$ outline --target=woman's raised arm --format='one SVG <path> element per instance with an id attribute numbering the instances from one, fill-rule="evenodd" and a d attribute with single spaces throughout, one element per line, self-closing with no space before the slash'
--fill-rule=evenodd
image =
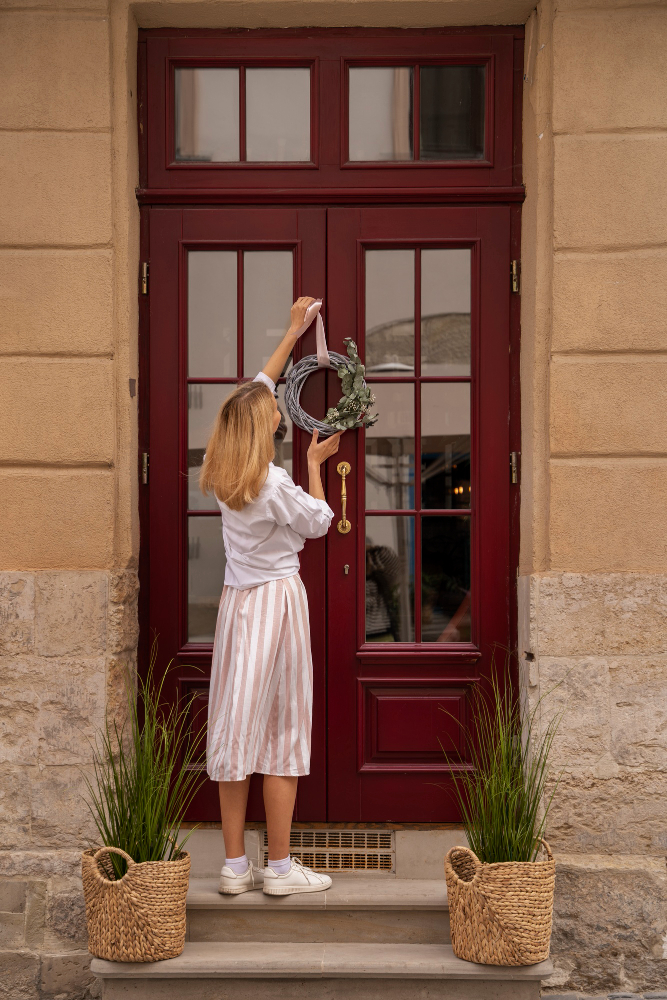
<path id="1" fill-rule="evenodd" d="M 289 356 L 298 338 L 300 329 L 303 325 L 307 310 L 316 300 L 308 296 L 302 296 L 291 306 L 291 322 L 290 327 L 283 339 L 267 363 L 262 370 L 274 383 L 278 381 Z"/>

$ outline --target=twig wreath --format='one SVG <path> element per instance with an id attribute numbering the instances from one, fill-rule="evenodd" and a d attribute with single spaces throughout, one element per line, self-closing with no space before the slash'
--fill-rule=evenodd
<path id="1" fill-rule="evenodd" d="M 338 372 L 343 394 L 336 407 L 330 408 L 323 420 L 319 420 L 306 413 L 300 405 L 300 394 L 308 375 L 327 365 L 322 356 L 320 337 L 325 335 L 318 313 L 318 354 L 307 356 L 293 366 L 286 379 L 285 404 L 288 415 L 299 428 L 310 433 L 316 430 L 323 436 L 329 436 L 340 430 L 372 426 L 378 420 L 378 415 L 369 413 L 376 399 L 365 381 L 365 368 L 357 354 L 357 346 L 351 338 L 344 338 L 348 356 L 326 351 L 326 344 L 324 340 L 324 354 L 328 354 L 329 366 Z"/>

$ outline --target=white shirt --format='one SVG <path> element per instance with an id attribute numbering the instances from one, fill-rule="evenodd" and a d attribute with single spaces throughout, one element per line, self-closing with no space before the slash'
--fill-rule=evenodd
<path id="1" fill-rule="evenodd" d="M 294 482 L 286 471 L 270 463 L 266 480 L 257 498 L 239 511 L 234 511 L 218 500 L 222 516 L 222 529 L 226 558 L 225 585 L 242 589 L 254 587 L 270 581 L 289 577 L 299 573 L 299 553 L 303 548 L 306 540 L 321 537 L 328 532 L 334 513 L 325 501 L 313 498 Z M 263 372 L 256 379 L 264 382 L 273 392 L 275 385 Z"/>

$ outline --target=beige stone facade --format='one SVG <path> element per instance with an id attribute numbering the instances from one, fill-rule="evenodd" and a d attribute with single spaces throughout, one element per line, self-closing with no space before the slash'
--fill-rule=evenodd
<path id="1" fill-rule="evenodd" d="M 138 26 L 226 26 L 526 24 L 522 262 L 522 490 L 519 594 L 520 644 L 525 690 L 564 711 L 555 764 L 564 771 L 548 833 L 559 864 L 552 992 L 667 988 L 667 458 L 664 383 L 667 347 L 667 0 L 542 0 L 534 11 L 532 0 L 100 0 L 3 0 L 0 10 L 0 170 L 0 571 L 0 999 L 94 996 L 88 973 L 78 867 L 80 846 L 91 830 L 79 795 L 93 728 L 122 702 L 122 670 L 134 664 L 137 628 L 138 487 L 136 473 L 137 405 L 128 381 L 137 378 L 138 158 L 136 139 L 136 43 Z"/>

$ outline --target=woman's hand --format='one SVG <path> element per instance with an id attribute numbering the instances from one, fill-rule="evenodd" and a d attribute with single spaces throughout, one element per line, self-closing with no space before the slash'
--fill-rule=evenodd
<path id="1" fill-rule="evenodd" d="M 309 467 L 312 465 L 318 468 L 322 464 L 330 457 L 338 452 L 341 436 L 345 431 L 340 431 L 335 434 L 325 438 L 322 442 L 318 442 L 319 431 L 314 430 L 307 454 L 307 459 Z"/>
<path id="2" fill-rule="evenodd" d="M 288 335 L 294 335 L 304 323 L 308 308 L 317 300 L 308 296 L 303 296 L 295 301 L 291 308 L 291 323 L 288 331 Z"/>

